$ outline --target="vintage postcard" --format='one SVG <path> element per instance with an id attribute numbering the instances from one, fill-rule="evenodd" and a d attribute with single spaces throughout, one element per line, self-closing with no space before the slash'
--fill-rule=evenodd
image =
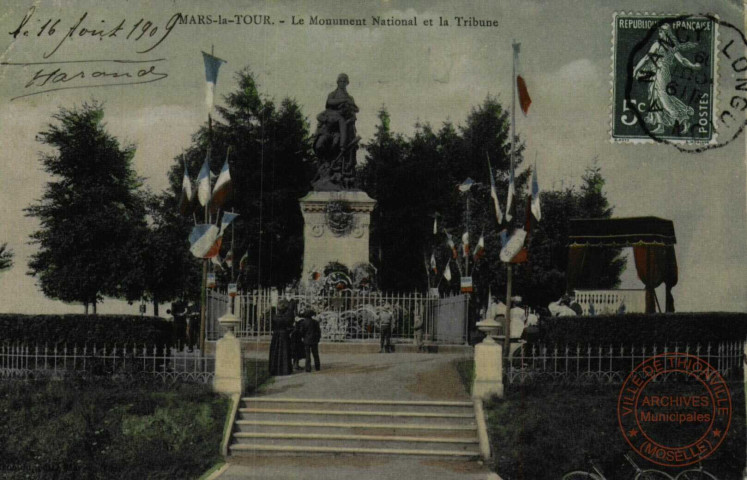
<path id="1" fill-rule="evenodd" d="M 204 478 L 230 480 L 255 478 L 632 479 L 747 479 L 747 135 L 747 47 L 745 5 L 737 0 L 672 1 L 424 1 L 94 1 L 8 0 L 0 10 L 0 478 Z"/>

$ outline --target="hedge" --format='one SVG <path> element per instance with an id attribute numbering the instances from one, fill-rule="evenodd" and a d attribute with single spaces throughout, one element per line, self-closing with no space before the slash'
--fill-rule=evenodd
<path id="1" fill-rule="evenodd" d="M 635 314 L 541 318 L 537 342 L 549 345 L 599 345 L 658 345 L 680 343 L 699 344 L 716 343 L 724 341 L 742 341 L 747 339 L 747 313 L 705 312 L 657 314 Z"/>
<path id="2" fill-rule="evenodd" d="M 127 345 L 170 346 L 176 342 L 172 323 L 158 317 L 144 317 L 132 315 L 83 315 L 79 314 L 59 315 L 36 315 L 0 314 L 0 344 L 18 342 L 32 345 L 36 344 L 49 346 L 60 345 L 95 345 L 100 346 Z"/>

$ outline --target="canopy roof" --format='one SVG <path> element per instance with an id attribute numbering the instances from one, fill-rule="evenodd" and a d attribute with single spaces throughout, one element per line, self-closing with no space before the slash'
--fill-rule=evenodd
<path id="1" fill-rule="evenodd" d="M 675 245 L 676 239 L 672 221 L 655 217 L 630 217 L 626 218 L 600 219 L 570 219 L 569 246 L 599 246 L 622 247 L 641 245 Z"/>

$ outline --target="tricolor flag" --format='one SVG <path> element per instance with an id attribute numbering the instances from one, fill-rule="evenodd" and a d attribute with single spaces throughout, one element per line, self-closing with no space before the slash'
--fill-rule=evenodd
<path id="1" fill-rule="evenodd" d="M 210 259 L 211 263 L 213 263 L 218 270 L 222 270 L 222 267 L 223 261 L 218 253 L 217 255 L 216 255 Z"/>
<path id="2" fill-rule="evenodd" d="M 452 277 L 451 271 L 450 268 L 450 261 L 448 261 L 443 274 L 444 278 L 448 281 L 451 281 Z"/>
<path id="3" fill-rule="evenodd" d="M 493 200 L 497 222 L 500 226 L 503 222 L 503 214 L 500 207 L 497 192 L 495 181 L 492 170 L 489 157 L 486 151 L 487 162 L 488 160 L 489 173 L 491 188 L 491 196 Z"/>
<path id="4" fill-rule="evenodd" d="M 210 201 L 211 195 L 210 170 L 209 163 L 210 156 L 208 152 L 203 165 L 198 175 L 197 182 L 197 195 L 200 203 L 204 208 L 208 203 Z"/>
<path id="5" fill-rule="evenodd" d="M 219 236 L 222 236 L 234 219 L 240 215 L 238 213 L 228 212 L 224 212 L 221 220 L 221 224 L 219 234 Z"/>
<path id="6" fill-rule="evenodd" d="M 452 251 L 452 258 L 455 259 L 457 258 L 458 254 L 456 246 L 451 236 L 448 232 L 445 231 L 447 238 L 447 242 L 449 246 Z"/>
<path id="7" fill-rule="evenodd" d="M 514 61 L 516 72 L 516 80 L 517 90 L 520 107 L 525 116 L 526 115 L 532 102 L 527 89 L 526 83 L 521 73 L 519 65 L 519 60 L 520 44 L 513 44 L 514 52 Z"/>
<path id="8" fill-rule="evenodd" d="M 434 214 L 433 234 L 433 235 L 437 235 L 438 230 L 437 223 L 437 217 L 438 213 Z"/>
<path id="9" fill-rule="evenodd" d="M 475 251 L 474 255 L 475 261 L 478 261 L 484 255 L 485 251 L 484 236 L 481 234 L 477 245 Z"/>
<path id="10" fill-rule="evenodd" d="M 433 252 L 430 258 L 430 267 L 432 271 L 433 269 L 434 274 L 438 274 L 437 266 L 436 262 L 435 255 Z"/>
<path id="11" fill-rule="evenodd" d="M 189 177 L 186 161 L 184 163 L 184 170 L 182 187 L 179 204 L 179 209 L 181 214 L 185 215 L 191 213 L 193 205 L 193 195 L 192 183 Z"/>
<path id="12" fill-rule="evenodd" d="M 229 269 L 233 266 L 233 244 L 230 250 L 228 251 L 224 260 Z"/>
<path id="13" fill-rule="evenodd" d="M 249 260 L 248 249 L 243 256 L 241 258 L 239 264 L 239 270 L 243 271 L 247 265 Z"/>
<path id="14" fill-rule="evenodd" d="M 217 82 L 218 72 L 222 63 L 226 63 L 226 61 L 205 52 L 202 52 L 204 61 L 207 86 L 206 84 L 206 105 L 210 111 L 213 107 L 215 86 Z"/>
<path id="15" fill-rule="evenodd" d="M 538 184 L 537 175 L 536 162 L 532 173 L 531 196 L 531 211 L 535 218 L 539 221 L 541 220 L 540 197 L 540 189 Z"/>
<path id="16" fill-rule="evenodd" d="M 228 161 L 227 157 L 218 177 L 212 192 L 212 197 L 210 202 L 211 210 L 215 212 L 222 207 L 231 191 L 232 183 Z"/>
<path id="17" fill-rule="evenodd" d="M 216 225 L 208 224 L 199 224 L 194 226 L 189 236 L 190 247 L 190 251 L 196 258 L 211 258 L 219 254 L 222 238 L 219 234 L 219 229 Z"/>
<path id="18" fill-rule="evenodd" d="M 506 220 L 510 222 L 513 218 L 513 206 L 515 193 L 514 176 L 514 172 L 512 167 L 509 174 L 509 180 L 508 193 L 506 207 L 506 212 L 505 216 Z"/>
<path id="19" fill-rule="evenodd" d="M 462 236 L 462 240 L 463 252 L 464 257 L 468 257 L 469 255 L 470 249 L 469 236 L 469 232 L 467 231 L 466 230 Z"/>
<path id="20" fill-rule="evenodd" d="M 505 263 L 519 263 L 527 261 L 527 253 L 525 245 L 525 241 L 528 233 L 522 228 L 516 228 L 502 249 L 499 256 L 501 261 Z"/>

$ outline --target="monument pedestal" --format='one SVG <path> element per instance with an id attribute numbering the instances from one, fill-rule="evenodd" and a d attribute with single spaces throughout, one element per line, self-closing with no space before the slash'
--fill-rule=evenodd
<path id="1" fill-rule="evenodd" d="M 369 264 L 370 215 L 377 202 L 364 192 L 355 190 L 351 191 L 313 191 L 299 200 L 304 220 L 304 254 L 302 282 L 307 283 L 315 273 L 323 274 L 324 268 L 331 262 L 338 262 L 351 269 L 360 264 Z"/>
<path id="2" fill-rule="evenodd" d="M 475 346 L 475 378 L 472 393 L 473 398 L 487 399 L 493 395 L 497 395 L 500 399 L 504 396 L 503 375 L 503 362 L 502 345 L 496 342 L 488 335 L 485 340 Z"/>

